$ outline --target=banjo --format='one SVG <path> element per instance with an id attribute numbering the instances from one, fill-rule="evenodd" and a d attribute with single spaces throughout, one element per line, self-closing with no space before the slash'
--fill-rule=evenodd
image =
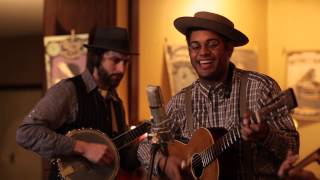
<path id="1" fill-rule="evenodd" d="M 59 175 L 62 179 L 69 180 L 103 180 L 115 179 L 119 170 L 120 164 L 120 157 L 118 151 L 127 146 L 134 140 L 145 133 L 149 130 L 151 126 L 150 122 L 145 122 L 132 130 L 127 131 L 112 139 L 111 139 L 104 133 L 98 130 L 85 128 L 81 129 L 72 130 L 67 133 L 66 136 L 79 140 L 95 143 L 106 144 L 114 154 L 115 158 L 113 162 L 109 165 L 103 166 L 95 164 L 80 155 L 62 156 L 57 159 L 57 162 L 59 171 Z"/>

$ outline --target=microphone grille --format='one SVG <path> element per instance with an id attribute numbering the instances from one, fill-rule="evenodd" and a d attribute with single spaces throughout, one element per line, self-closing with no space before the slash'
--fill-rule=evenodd
<path id="1" fill-rule="evenodd" d="M 146 89 L 147 93 L 148 100 L 150 108 L 158 108 L 162 106 L 163 104 L 162 96 L 161 95 L 161 91 L 159 86 L 149 85 L 148 85 Z"/>

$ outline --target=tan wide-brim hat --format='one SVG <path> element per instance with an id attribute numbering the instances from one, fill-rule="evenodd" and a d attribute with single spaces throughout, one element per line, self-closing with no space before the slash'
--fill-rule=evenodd
<path id="1" fill-rule="evenodd" d="M 175 28 L 180 32 L 185 35 L 187 34 L 188 30 L 197 29 L 197 28 L 209 30 L 213 31 L 220 34 L 224 36 L 230 40 L 234 43 L 234 46 L 242 46 L 248 43 L 249 41 L 248 37 L 244 34 L 238 30 L 234 28 L 234 24 L 230 20 L 225 17 L 215 13 L 207 12 L 201 11 L 203 12 L 198 12 L 192 17 L 180 17 L 176 19 L 175 18 L 174 24 Z"/>

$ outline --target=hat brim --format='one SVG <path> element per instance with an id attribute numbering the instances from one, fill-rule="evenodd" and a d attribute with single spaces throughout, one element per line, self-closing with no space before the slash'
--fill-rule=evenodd
<path id="1" fill-rule="evenodd" d="M 94 45 L 84 44 L 83 46 L 89 49 L 95 50 L 100 51 L 98 50 L 107 51 L 114 51 L 119 52 L 124 54 L 133 55 L 138 55 L 140 54 L 136 52 L 126 51 L 122 49 L 120 49 L 109 47 L 111 48 L 99 46 Z"/>
<path id="2" fill-rule="evenodd" d="M 250 41 L 249 40 L 245 34 L 236 29 L 221 23 L 219 23 L 215 21 L 210 20 L 196 17 L 179 17 L 181 18 L 177 18 L 174 22 L 174 25 L 177 30 L 183 34 L 186 35 L 189 29 L 194 28 L 201 28 L 213 31 L 218 33 L 224 36 L 230 40 L 234 43 L 234 46 L 242 46 L 248 43 Z"/>

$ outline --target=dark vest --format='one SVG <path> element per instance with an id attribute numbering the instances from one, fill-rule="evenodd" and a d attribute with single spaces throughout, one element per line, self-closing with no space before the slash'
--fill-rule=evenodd
<path id="1" fill-rule="evenodd" d="M 78 109 L 75 122 L 70 123 L 66 123 L 55 131 L 59 133 L 64 134 L 73 129 L 84 128 L 90 128 L 97 129 L 107 134 L 111 138 L 117 134 L 112 133 L 111 105 L 113 103 L 119 131 L 119 134 L 125 130 L 125 117 L 122 102 L 115 92 L 116 99 L 108 98 L 104 99 L 99 92 L 97 88 L 88 93 L 85 85 L 80 75 L 68 79 L 74 83 L 77 95 Z"/>

